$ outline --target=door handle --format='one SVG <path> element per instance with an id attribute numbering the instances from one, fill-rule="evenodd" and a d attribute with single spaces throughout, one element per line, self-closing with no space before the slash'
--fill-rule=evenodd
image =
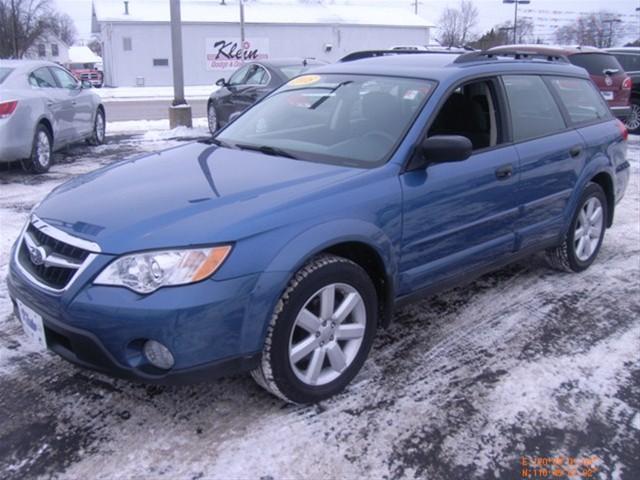
<path id="1" fill-rule="evenodd" d="M 507 179 L 511 177 L 513 173 L 513 168 L 511 164 L 510 164 L 499 167 L 495 172 L 495 175 L 497 179 L 502 180 Z"/>
<path id="2" fill-rule="evenodd" d="M 582 151 L 582 148 L 579 146 L 575 146 L 571 148 L 569 152 L 571 157 L 574 158 L 580 155 Z"/>

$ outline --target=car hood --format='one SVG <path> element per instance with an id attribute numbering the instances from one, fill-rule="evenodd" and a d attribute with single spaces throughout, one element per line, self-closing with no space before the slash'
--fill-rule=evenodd
<path id="1" fill-rule="evenodd" d="M 114 254 L 146 249 L 199 245 L 238 240 L 295 221 L 287 212 L 289 206 L 299 212 L 305 201 L 312 201 L 324 190 L 351 177 L 361 174 L 366 170 L 271 156 L 255 152 L 235 150 L 195 142 L 190 144 L 121 162 L 79 177 L 56 188 L 38 207 L 34 213 L 45 222 L 72 235 L 98 243 L 103 252 Z"/>

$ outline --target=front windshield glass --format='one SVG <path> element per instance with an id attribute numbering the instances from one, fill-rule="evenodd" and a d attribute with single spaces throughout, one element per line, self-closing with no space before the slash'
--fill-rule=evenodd
<path id="1" fill-rule="evenodd" d="M 248 111 L 218 134 L 215 140 L 232 147 L 254 149 L 301 159 L 354 166 L 369 167 L 385 162 L 401 140 L 433 89 L 434 83 L 428 80 L 378 76 L 326 74 L 320 75 L 310 74 L 295 78 Z"/>

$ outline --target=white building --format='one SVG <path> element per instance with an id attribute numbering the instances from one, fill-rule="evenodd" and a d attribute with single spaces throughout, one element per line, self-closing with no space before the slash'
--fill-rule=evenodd
<path id="1" fill-rule="evenodd" d="M 263 59 L 289 57 L 309 57 L 330 61 L 334 61 L 353 51 L 367 49 L 385 49 L 397 44 L 428 44 L 431 24 L 410 11 L 409 1 L 407 8 L 388 6 L 367 7 L 335 3 L 327 4 L 274 3 L 256 2 L 245 3 L 245 48 L 240 47 L 239 6 L 236 0 L 227 0 L 223 5 L 220 0 L 181 0 L 184 77 L 187 85 L 213 84 L 220 77 L 227 76 L 241 64 L 243 57 Z M 160 86 L 172 84 L 169 0 L 93 0 L 93 32 L 100 35 L 103 46 L 103 57 L 106 86 Z"/>
<path id="2" fill-rule="evenodd" d="M 26 53 L 25 57 L 33 59 L 44 60 L 54 62 L 62 65 L 68 62 L 68 56 L 69 46 L 55 35 L 47 35 L 34 44 Z"/>

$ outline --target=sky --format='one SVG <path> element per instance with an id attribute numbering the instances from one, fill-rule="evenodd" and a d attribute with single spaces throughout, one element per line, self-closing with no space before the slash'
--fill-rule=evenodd
<path id="1" fill-rule="evenodd" d="M 577 16 L 579 12 L 586 12 L 602 10 L 613 11 L 623 16 L 624 20 L 635 21 L 636 38 L 640 32 L 637 30 L 640 12 L 635 12 L 635 8 L 640 7 L 640 0 L 531 0 L 530 5 L 519 5 L 519 12 L 532 17 L 543 40 L 551 40 L 556 25 L 569 21 Z M 514 5 L 503 4 L 501 0 L 473 0 L 479 11 L 478 24 L 475 29 L 478 34 L 485 32 L 495 25 L 513 19 Z M 54 0 L 60 10 L 66 12 L 74 19 L 80 38 L 90 38 L 91 20 L 91 0 Z M 420 15 L 436 24 L 443 9 L 447 6 L 455 6 L 457 2 L 449 0 L 419 0 L 418 9 Z M 348 0 L 352 4 L 362 4 L 372 9 L 377 4 L 404 6 L 408 9 L 413 9 L 413 0 Z M 250 3 L 245 8 L 251 8 Z M 134 4 L 136 0 L 129 0 Z"/>

